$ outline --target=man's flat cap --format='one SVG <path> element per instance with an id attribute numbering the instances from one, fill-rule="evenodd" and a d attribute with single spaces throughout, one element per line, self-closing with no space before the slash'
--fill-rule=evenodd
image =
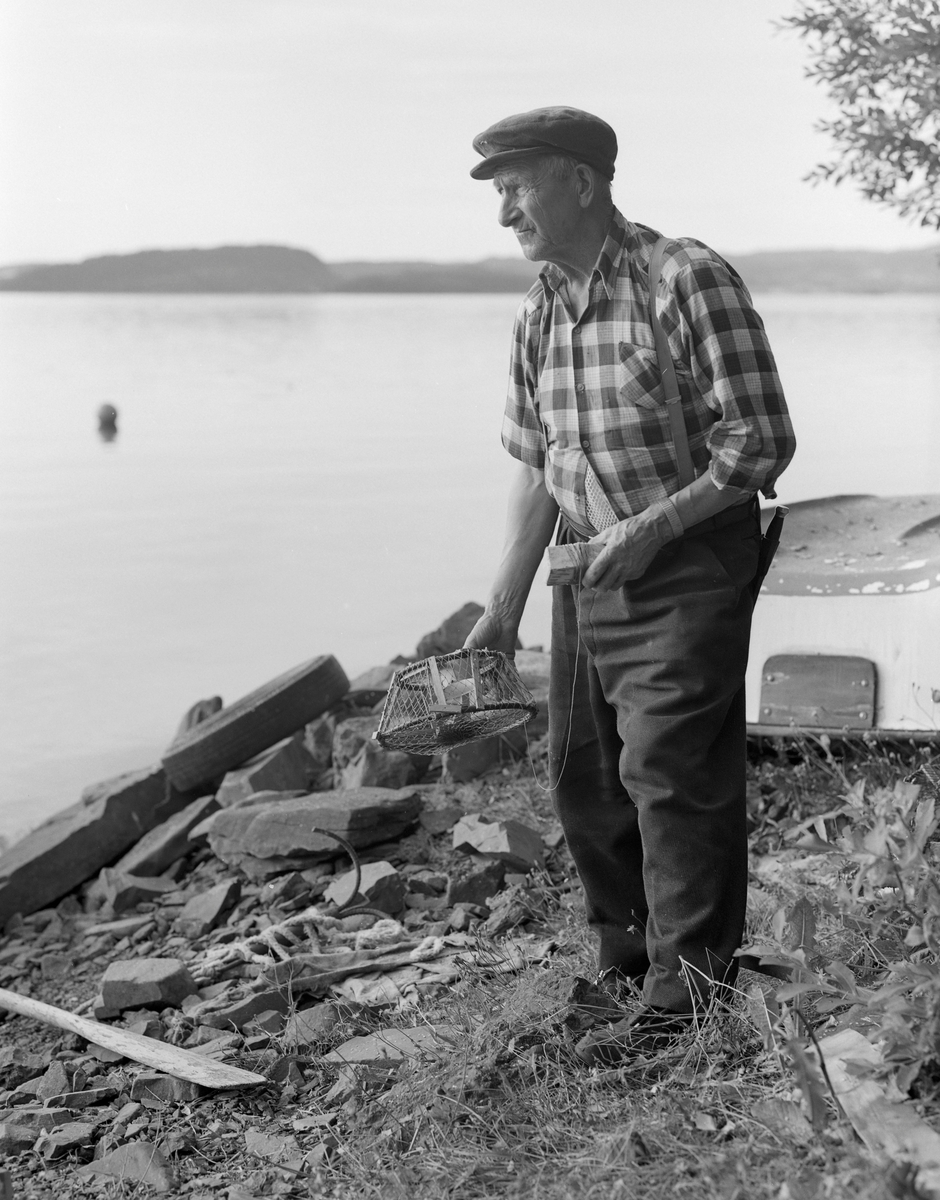
<path id="1" fill-rule="evenodd" d="M 485 158 L 469 172 L 474 179 L 491 179 L 508 164 L 527 158 L 561 153 L 568 155 L 595 168 L 609 180 L 613 178 L 618 145 L 615 132 L 606 122 L 587 112 L 569 107 L 557 106 L 538 109 L 504 118 L 473 139 L 473 147 Z"/>

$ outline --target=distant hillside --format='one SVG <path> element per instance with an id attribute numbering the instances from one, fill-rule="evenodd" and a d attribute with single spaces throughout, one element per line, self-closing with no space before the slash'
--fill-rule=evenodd
<path id="1" fill-rule="evenodd" d="M 893 292 L 940 292 L 940 245 L 932 249 L 908 251 L 816 250 L 764 252 L 728 257 L 743 278 L 752 292 L 847 292 L 870 293 Z"/>
<path id="2" fill-rule="evenodd" d="M 531 263 L 526 260 L 490 258 L 476 263 L 382 262 L 350 261 L 329 264 L 337 282 L 332 290 L 356 292 L 405 292 L 422 293 L 465 292 L 469 293 L 506 292 L 524 293 L 536 278 L 540 265 Z"/>
<path id="3" fill-rule="evenodd" d="M 318 257 L 306 251 L 276 246 L 246 246 L 209 249 L 153 250 L 124 255 L 111 255 L 92 258 L 79 263 L 28 267 L 0 274 L 0 290 L 31 291 L 133 293 L 246 293 L 315 292 L 329 290 L 333 282 L 331 271 Z"/>
<path id="4" fill-rule="evenodd" d="M 492 258 L 474 263 L 383 262 L 350 261 L 327 264 L 308 251 L 280 246 L 252 246 L 209 249 L 161 250 L 97 257 L 73 264 L 12 266 L 0 269 L 0 291 L 140 293 L 303 293 L 326 292 L 388 293 L 524 293 L 537 275 L 538 265 L 525 260 Z M 940 245 L 934 249 L 894 252 L 847 250 L 771 251 L 730 257 L 753 292 L 940 292 Z"/>

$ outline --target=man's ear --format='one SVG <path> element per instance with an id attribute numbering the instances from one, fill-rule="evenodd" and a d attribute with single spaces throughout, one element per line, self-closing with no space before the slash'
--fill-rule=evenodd
<path id="1" fill-rule="evenodd" d="M 589 208 L 595 194 L 595 181 L 592 169 L 585 164 L 577 164 L 575 168 L 575 179 L 579 203 L 582 208 Z"/>

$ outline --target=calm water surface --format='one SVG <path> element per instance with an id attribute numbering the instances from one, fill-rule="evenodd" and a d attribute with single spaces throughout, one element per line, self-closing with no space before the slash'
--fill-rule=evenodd
<path id="1" fill-rule="evenodd" d="M 498 441 L 514 296 L 95 297 L 2 294 L 0 298 L 0 370 L 4 435 L 0 444 L 0 743 L 0 834 L 13 838 L 77 796 L 87 782 L 158 759 L 186 707 L 202 696 L 220 694 L 228 702 L 305 658 L 333 652 L 350 675 L 413 649 L 419 637 L 467 599 L 483 600 L 499 553 L 509 462 Z M 757 301 L 773 341 L 800 439 L 799 456 L 780 484 L 783 501 L 837 492 L 940 492 L 940 296 L 758 296 Z M 548 590 L 538 581 L 522 635 L 526 645 L 548 641 Z M 97 434 L 95 411 L 106 400 L 119 408 L 119 436 L 107 444 Z"/>

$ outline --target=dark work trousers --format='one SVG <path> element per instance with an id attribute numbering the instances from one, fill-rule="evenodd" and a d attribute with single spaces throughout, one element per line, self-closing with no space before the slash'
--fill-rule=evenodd
<path id="1" fill-rule="evenodd" d="M 551 777 L 556 808 L 583 885 L 589 925 L 600 936 L 599 966 L 642 981 L 645 1003 L 684 1013 L 707 1002 L 715 983 L 732 983 L 738 971 L 734 952 L 742 942 L 746 903 L 747 859 L 745 783 L 746 745 L 744 682 L 760 536 L 757 504 L 746 504 L 702 523 L 660 550 L 643 577 L 609 593 L 568 585 L 554 588 L 550 712 Z M 584 540 L 562 521 L 558 542 Z"/>

